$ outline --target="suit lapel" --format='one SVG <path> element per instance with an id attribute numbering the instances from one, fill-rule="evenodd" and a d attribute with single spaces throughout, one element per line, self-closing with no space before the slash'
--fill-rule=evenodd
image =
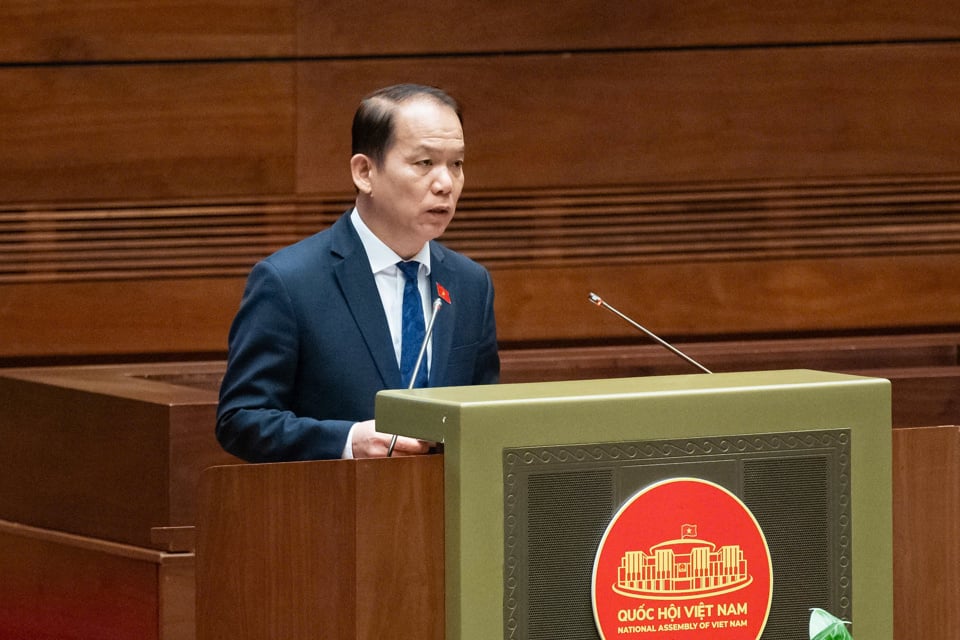
<path id="1" fill-rule="evenodd" d="M 443 302 L 435 321 L 432 337 L 432 354 L 429 387 L 447 386 L 447 366 L 452 345 L 457 311 L 455 296 L 457 288 L 456 272 L 445 263 L 442 249 L 435 243 L 431 243 L 431 284 L 430 289 L 431 301 L 437 298 L 438 284 L 449 292 L 450 303 Z"/>
<path id="2" fill-rule="evenodd" d="M 341 259 L 335 263 L 334 272 L 340 289 L 371 356 L 374 361 L 386 388 L 401 388 L 400 372 L 394 353 L 393 345 L 381 300 L 370 268 L 370 264 L 358 235 L 350 222 L 348 214 L 339 219 L 332 229 L 335 231 L 331 251 Z"/>

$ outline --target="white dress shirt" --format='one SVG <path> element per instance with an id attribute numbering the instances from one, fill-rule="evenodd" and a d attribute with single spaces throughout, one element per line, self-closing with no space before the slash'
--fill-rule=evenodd
<path id="1" fill-rule="evenodd" d="M 355 207 L 351 213 L 351 221 L 357 231 L 370 263 L 390 331 L 398 365 L 401 357 L 402 311 L 403 292 L 406 280 L 403 274 L 395 264 L 404 260 L 378 238 L 363 221 Z M 429 317 L 432 304 L 429 288 L 429 277 L 431 269 L 429 244 L 427 242 L 411 260 L 419 261 L 418 284 L 426 324 Z M 348 435 L 342 458 L 347 459 L 352 458 L 353 427 Z M 431 346 L 429 342 L 423 366 L 428 367 L 431 360 Z"/>

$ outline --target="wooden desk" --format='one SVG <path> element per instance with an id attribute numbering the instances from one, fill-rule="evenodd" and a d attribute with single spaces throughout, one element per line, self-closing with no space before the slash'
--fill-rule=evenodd
<path id="1" fill-rule="evenodd" d="M 0 372 L 0 442 L 9 443 L 0 449 L 0 519 L 46 529 L 164 551 L 190 551 L 193 546 L 170 528 L 195 524 L 197 481 L 202 470 L 208 466 L 239 462 L 221 449 L 214 436 L 216 401 L 223 363 L 165 364 L 8 369 Z"/>
<path id="2" fill-rule="evenodd" d="M 893 430 L 894 570 L 894 608 L 895 636 L 897 640 L 920 638 L 947 640 L 955 637 L 960 624 L 960 549 L 960 426 L 941 426 L 898 429 Z"/>
<path id="3" fill-rule="evenodd" d="M 170 553 L 0 521 L 0 638 L 41 640 L 192 640 L 195 636 L 195 558 L 193 553 Z"/>
<path id="4" fill-rule="evenodd" d="M 192 640 L 195 636 L 194 533 L 198 481 L 203 468 L 240 462 L 222 451 L 213 434 L 221 363 L 36 368 L 0 371 L 0 516 L 0 637 L 135 640 Z"/>

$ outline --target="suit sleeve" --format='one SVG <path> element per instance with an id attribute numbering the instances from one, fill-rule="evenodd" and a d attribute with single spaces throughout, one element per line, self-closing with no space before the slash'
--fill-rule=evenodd
<path id="1" fill-rule="evenodd" d="M 266 462 L 340 458 L 352 421 L 327 420 L 298 416 L 294 410 L 298 365 L 300 332 L 289 294 L 276 270 L 267 262 L 260 262 L 251 272 L 241 304 L 230 330 L 227 366 L 221 386 L 215 436 L 226 451 L 249 462 Z"/>
<path id="2" fill-rule="evenodd" d="M 485 294 L 482 317 L 481 339 L 478 348 L 474 374 L 473 384 L 494 384 L 499 382 L 500 374 L 500 366 L 494 309 L 494 288 L 490 274 L 484 268 L 485 284 Z"/>

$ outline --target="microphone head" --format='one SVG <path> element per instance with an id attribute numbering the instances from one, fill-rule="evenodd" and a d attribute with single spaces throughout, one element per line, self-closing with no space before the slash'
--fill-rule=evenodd
<path id="1" fill-rule="evenodd" d="M 589 299 L 590 301 L 598 306 L 602 306 L 603 302 L 603 300 L 596 294 L 590 291 L 589 295 Z"/>

